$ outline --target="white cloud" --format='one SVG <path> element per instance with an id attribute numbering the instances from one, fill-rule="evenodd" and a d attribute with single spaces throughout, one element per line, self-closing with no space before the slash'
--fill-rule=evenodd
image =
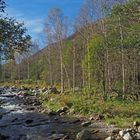
<path id="1" fill-rule="evenodd" d="M 40 27 L 36 27 L 38 28 L 34 28 L 32 31 L 32 32 L 41 33 L 42 32 L 42 28 Z"/>
<path id="2" fill-rule="evenodd" d="M 44 20 L 40 19 L 36 19 L 38 18 L 33 19 L 21 18 L 19 19 L 20 21 L 25 23 L 26 27 L 35 27 L 39 25 L 42 25 L 42 21 Z"/>
<path id="3" fill-rule="evenodd" d="M 9 17 L 13 17 L 17 19 L 17 21 L 22 22 L 24 23 L 26 28 L 27 28 L 28 32 L 29 33 L 34 34 L 41 33 L 43 29 L 42 30 L 43 26 L 43 19 L 41 18 L 32 18 L 32 19 L 28 16 L 27 16 L 23 13 L 22 12 L 12 8 L 7 8 L 6 14 L 7 12 Z"/>
<path id="4" fill-rule="evenodd" d="M 21 12 L 15 9 L 11 8 L 7 8 L 6 11 L 6 12 L 10 18 L 11 17 L 19 18 L 24 16 L 24 13 Z"/>
<path id="5" fill-rule="evenodd" d="M 37 33 L 41 33 L 43 29 L 42 30 L 43 26 L 43 23 L 42 25 L 43 21 L 42 19 L 22 19 L 21 17 L 20 21 L 24 21 L 25 27 L 30 31 L 28 32 Z"/>

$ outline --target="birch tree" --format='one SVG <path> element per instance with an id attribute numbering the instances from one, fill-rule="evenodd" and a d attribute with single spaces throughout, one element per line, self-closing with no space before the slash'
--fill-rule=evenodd
<path id="1" fill-rule="evenodd" d="M 64 41 L 64 37 L 65 39 L 67 35 L 66 34 L 67 27 L 66 23 L 65 18 L 62 12 L 59 8 L 55 8 L 51 10 L 50 11 L 48 15 L 48 24 L 50 28 L 52 33 L 53 41 L 58 46 L 60 59 L 60 71 L 61 87 L 61 93 L 65 92 L 64 91 L 64 72 L 63 67 L 64 69 L 63 59 L 62 50 L 64 46 L 63 46 L 64 44 L 63 39 Z"/>

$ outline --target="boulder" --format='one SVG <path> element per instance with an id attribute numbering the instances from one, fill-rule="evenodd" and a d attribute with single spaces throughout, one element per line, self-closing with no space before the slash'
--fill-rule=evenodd
<path id="1" fill-rule="evenodd" d="M 92 123 L 89 121 L 85 121 L 87 122 L 83 122 L 81 125 L 84 127 L 86 127 L 90 125 Z"/>
<path id="2" fill-rule="evenodd" d="M 76 135 L 76 139 L 79 140 L 87 140 L 91 138 L 91 133 L 87 130 L 85 129 L 81 131 Z"/>
<path id="3" fill-rule="evenodd" d="M 137 129 L 140 134 L 140 125 Z"/>
<path id="4" fill-rule="evenodd" d="M 45 87 L 42 89 L 41 88 L 42 92 L 48 91 L 47 90 L 49 89 Z"/>
<path id="5" fill-rule="evenodd" d="M 47 111 L 49 112 L 47 112 L 49 116 L 59 115 L 58 114 L 58 113 L 54 111 L 50 110 Z"/>
<path id="6" fill-rule="evenodd" d="M 119 130 L 119 134 L 122 138 L 126 133 L 126 131 L 125 130 L 121 130 L 120 132 Z"/>
<path id="7" fill-rule="evenodd" d="M 51 87 L 49 90 L 52 92 L 50 93 L 55 93 L 53 94 L 59 93 L 56 87 Z"/>
<path id="8" fill-rule="evenodd" d="M 133 124 L 133 126 L 140 126 L 140 122 L 136 121 L 134 121 Z"/>
<path id="9" fill-rule="evenodd" d="M 125 135 L 124 133 L 123 139 L 126 140 L 133 140 L 133 138 L 129 132 L 128 131 Z"/>
<path id="10" fill-rule="evenodd" d="M 112 140 L 114 139 L 110 136 L 105 139 L 106 140 Z"/>
<path id="11" fill-rule="evenodd" d="M 66 113 L 66 112 L 68 109 L 68 107 L 63 107 L 61 108 L 56 112 L 60 114 L 61 113 Z"/>
<path id="12" fill-rule="evenodd" d="M 136 133 L 134 136 L 134 137 L 136 140 L 140 140 L 140 133 Z"/>
<path id="13" fill-rule="evenodd" d="M 52 135 L 47 139 L 52 140 L 58 140 L 63 138 L 64 136 L 64 134 L 54 134 Z"/>
<path id="14" fill-rule="evenodd" d="M 136 121 L 133 122 L 133 127 L 140 132 L 140 122 Z"/>

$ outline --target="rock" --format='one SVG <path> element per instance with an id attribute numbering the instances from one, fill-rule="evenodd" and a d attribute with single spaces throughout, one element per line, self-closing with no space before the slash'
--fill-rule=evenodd
<path id="1" fill-rule="evenodd" d="M 58 113 L 54 111 L 50 110 L 49 109 L 47 113 L 49 114 L 47 115 L 53 116 L 54 115 L 58 115 Z"/>
<path id="2" fill-rule="evenodd" d="M 70 137 L 67 135 L 63 137 L 62 140 L 70 140 Z"/>
<path id="3" fill-rule="evenodd" d="M 55 93 L 53 94 L 59 93 L 56 87 L 51 87 L 49 90 L 52 92 L 50 93 Z"/>
<path id="4" fill-rule="evenodd" d="M 133 140 L 133 138 L 129 132 L 128 131 L 125 135 L 124 133 L 123 139 L 126 140 Z"/>
<path id="5" fill-rule="evenodd" d="M 52 87 L 50 88 L 45 91 L 44 90 L 44 94 L 50 94 L 55 93 L 53 94 L 59 93 L 59 92 L 56 87 Z"/>
<path id="6" fill-rule="evenodd" d="M 42 90 L 42 92 L 44 92 L 48 90 L 48 88 L 44 87 Z"/>
<path id="7" fill-rule="evenodd" d="M 41 109 L 40 112 L 43 113 L 48 113 L 48 109 Z"/>
<path id="8" fill-rule="evenodd" d="M 140 132 L 140 127 L 136 128 L 138 129 L 138 132 Z"/>
<path id="9" fill-rule="evenodd" d="M 35 89 L 31 91 L 33 94 L 37 94 L 37 89 L 36 91 Z"/>
<path id="10" fill-rule="evenodd" d="M 60 116 L 67 115 L 65 114 L 67 113 L 63 112 L 59 114 Z"/>
<path id="11" fill-rule="evenodd" d="M 64 134 L 54 134 L 47 139 L 52 140 L 58 140 L 63 138 L 64 136 Z"/>
<path id="12" fill-rule="evenodd" d="M 125 133 L 126 135 L 126 131 L 122 130 L 118 132 L 120 133 L 119 134 L 122 138 L 124 135 Z"/>
<path id="13" fill-rule="evenodd" d="M 110 136 L 105 139 L 106 140 L 112 140 L 114 139 Z"/>
<path id="14" fill-rule="evenodd" d="M 68 107 L 63 107 L 56 112 L 60 114 L 61 113 L 65 113 L 68 109 Z"/>
<path id="15" fill-rule="evenodd" d="M 33 103 L 33 106 L 40 106 L 42 104 L 38 101 L 37 101 Z"/>
<path id="16" fill-rule="evenodd" d="M 104 116 L 103 115 L 95 114 L 95 115 L 90 117 L 89 120 L 95 120 L 95 121 L 99 120 L 103 120 L 104 118 Z"/>
<path id="17" fill-rule="evenodd" d="M 133 129 L 131 128 L 127 128 L 126 131 L 129 132 L 133 131 Z"/>
<path id="18" fill-rule="evenodd" d="M 46 139 L 45 136 L 41 136 L 37 134 L 29 134 L 25 135 L 21 135 L 19 139 L 15 139 L 18 140 L 42 140 Z M 47 138 L 47 140 L 48 140 L 48 139 Z"/>
<path id="19" fill-rule="evenodd" d="M 133 124 L 133 126 L 140 126 L 140 122 L 136 121 L 134 121 Z"/>
<path id="20" fill-rule="evenodd" d="M 4 88 L 0 87 L 0 94 L 3 94 L 4 90 Z"/>
<path id="21" fill-rule="evenodd" d="M 72 124 L 75 124 L 80 122 L 80 119 L 78 118 L 74 118 L 70 120 L 71 125 Z"/>
<path id="22" fill-rule="evenodd" d="M 133 122 L 133 127 L 140 132 L 140 122 L 136 121 Z"/>
<path id="23" fill-rule="evenodd" d="M 25 91 L 19 91 L 18 94 L 21 95 L 28 95 L 26 93 L 28 92 Z"/>
<path id="24" fill-rule="evenodd" d="M 84 127 L 86 127 L 90 125 L 92 123 L 89 121 L 85 121 L 87 122 L 83 122 L 81 125 Z"/>
<path id="25" fill-rule="evenodd" d="M 86 130 L 83 130 L 76 135 L 76 139 L 79 140 L 87 140 L 91 138 L 91 134 L 88 130 L 84 129 Z"/>
<path id="26" fill-rule="evenodd" d="M 119 134 L 120 130 L 121 129 L 115 129 L 110 132 L 112 134 Z"/>
<path id="27" fill-rule="evenodd" d="M 136 133 L 134 136 L 134 137 L 136 140 L 140 140 L 140 133 Z"/>

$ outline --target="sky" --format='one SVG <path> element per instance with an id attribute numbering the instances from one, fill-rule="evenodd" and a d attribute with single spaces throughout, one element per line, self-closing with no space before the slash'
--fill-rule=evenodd
<path id="1" fill-rule="evenodd" d="M 83 4 L 84 0 L 6 0 L 7 5 L 6 12 L 10 17 L 15 17 L 18 21 L 23 22 L 24 22 L 25 26 L 26 27 L 28 31 L 27 33 L 32 36 L 33 40 L 35 40 L 39 38 L 40 37 L 44 26 L 45 20 L 49 11 L 50 10 L 55 7 L 57 7 L 61 8 L 65 16 L 68 16 L 70 21 L 74 20 L 74 19 L 78 13 L 81 5 Z"/>

